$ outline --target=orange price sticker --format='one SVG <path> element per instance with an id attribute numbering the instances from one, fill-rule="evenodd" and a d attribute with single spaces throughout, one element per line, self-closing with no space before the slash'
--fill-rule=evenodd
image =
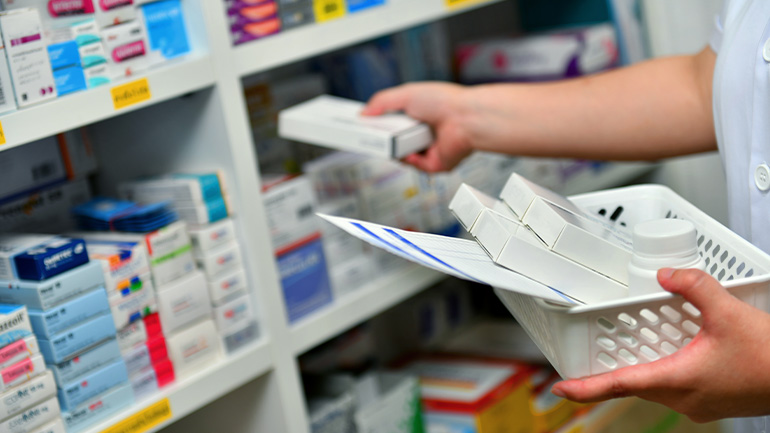
<path id="1" fill-rule="evenodd" d="M 107 429 L 102 431 L 102 433 L 142 433 L 147 431 L 163 422 L 172 418 L 172 413 L 169 399 L 166 398 L 133 415 Z"/>
<path id="2" fill-rule="evenodd" d="M 6 138 L 4 134 L 4 130 L 3 129 L 1 121 L 0 124 L 0 145 L 2 145 L 6 144 Z"/>
<path id="3" fill-rule="evenodd" d="M 148 80 L 146 77 L 145 78 L 112 88 L 111 94 L 115 110 L 122 109 L 141 102 L 149 100 L 151 97 L 151 93 Z"/>

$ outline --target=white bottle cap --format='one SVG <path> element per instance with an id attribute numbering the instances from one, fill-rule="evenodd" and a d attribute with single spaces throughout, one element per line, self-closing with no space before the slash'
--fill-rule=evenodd
<path id="1" fill-rule="evenodd" d="M 686 257 L 697 254 L 696 231 L 694 224 L 688 221 L 677 219 L 658 219 L 635 224 L 633 232 L 633 253 L 642 257 L 654 257 L 658 258 L 671 257 Z"/>

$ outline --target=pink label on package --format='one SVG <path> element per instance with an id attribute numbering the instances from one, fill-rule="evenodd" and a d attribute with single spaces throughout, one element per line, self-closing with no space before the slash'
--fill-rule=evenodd
<path id="1" fill-rule="evenodd" d="M 99 5 L 103 11 L 108 11 L 114 9 L 121 8 L 119 7 L 129 6 L 133 4 L 133 0 L 99 0 Z"/>
<path id="2" fill-rule="evenodd" d="M 11 383 L 20 377 L 28 374 L 34 371 L 34 364 L 30 358 L 28 358 L 2 371 L 2 379 L 5 384 Z"/>
<path id="3" fill-rule="evenodd" d="M 26 342 L 25 340 L 20 340 L 7 346 L 0 350 L 0 363 L 6 362 L 9 360 L 22 353 L 29 353 Z"/>
<path id="4" fill-rule="evenodd" d="M 35 35 L 25 36 L 20 38 L 12 39 L 11 42 L 11 46 L 16 46 L 24 44 L 41 40 L 42 38 L 41 34 L 33 34 Z"/>
<path id="5" fill-rule="evenodd" d="M 48 10 L 51 16 L 56 18 L 65 16 L 89 14 L 94 14 L 93 0 L 49 0 L 48 5 Z"/>
<path id="6" fill-rule="evenodd" d="M 124 45 L 118 47 L 113 50 L 112 55 L 113 60 L 117 63 L 119 63 L 133 58 L 142 56 L 146 54 L 145 50 L 145 46 L 143 41 L 137 41 Z"/>

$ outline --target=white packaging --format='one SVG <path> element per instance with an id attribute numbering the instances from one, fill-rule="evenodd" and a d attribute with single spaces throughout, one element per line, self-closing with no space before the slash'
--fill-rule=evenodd
<path id="1" fill-rule="evenodd" d="M 385 433 L 401 431 L 409 431 L 415 417 L 420 411 L 420 388 L 417 376 L 400 373 L 383 372 L 383 373 L 370 373 L 359 380 L 355 386 L 356 403 L 355 420 L 357 431 L 372 433 Z"/>
<path id="2" fill-rule="evenodd" d="M 520 220 L 524 218 L 530 206 L 536 198 L 541 198 L 571 212 L 579 214 L 583 212 L 567 198 L 530 181 L 517 173 L 512 173 L 500 193 L 500 198 L 516 215 Z"/>
<path id="3" fill-rule="evenodd" d="M 26 408 L 55 396 L 57 391 L 56 385 L 52 371 L 44 371 L 44 372 L 28 381 L 6 391 L 0 397 L 0 419 L 5 419 L 21 411 Z"/>
<path id="4" fill-rule="evenodd" d="M 203 256 L 197 258 L 197 263 L 205 272 L 208 279 L 212 280 L 232 270 L 241 266 L 242 260 L 241 250 L 237 242 L 233 241 L 226 245 L 221 246 L 209 252 Z"/>
<path id="5" fill-rule="evenodd" d="M 99 27 L 103 29 L 111 26 L 115 26 L 121 23 L 125 23 L 136 18 L 136 12 L 133 0 L 94 0 L 95 20 Z"/>
<path id="6" fill-rule="evenodd" d="M 134 290 L 136 285 L 151 285 L 151 280 L 148 254 L 144 242 L 103 241 L 90 238 L 91 233 L 85 232 L 72 234 L 73 237 L 85 238 L 90 260 L 100 261 L 104 271 L 105 289 L 109 296 L 113 296 L 126 290 Z"/>
<path id="7" fill-rule="evenodd" d="M 211 317 L 211 304 L 208 292 L 208 286 L 204 274 L 199 271 L 194 271 L 189 277 L 179 280 L 173 284 L 160 288 L 157 294 L 158 311 L 164 333 L 168 335 L 193 323 L 203 319 Z"/>
<path id="8" fill-rule="evenodd" d="M 55 397 L 35 405 L 26 409 L 22 412 L 0 422 L 0 433 L 27 433 L 57 418 L 60 413 L 59 401 Z"/>
<path id="9" fill-rule="evenodd" d="M 149 55 L 149 45 L 144 28 L 139 21 L 132 21 L 102 29 L 102 38 L 108 59 L 110 78 L 115 79 L 130 76 L 147 69 L 150 65 Z"/>
<path id="10" fill-rule="evenodd" d="M 338 264 L 336 264 L 329 269 L 329 275 L 331 282 L 334 298 L 338 299 L 364 286 L 369 282 L 376 271 L 376 265 L 371 255 L 362 255 Z"/>
<path id="11" fill-rule="evenodd" d="M 517 222 L 504 217 L 491 210 L 483 210 L 472 227 L 471 232 L 478 242 L 496 263 L 517 272 L 554 289 L 573 299 L 589 304 L 620 298 L 627 296 L 627 287 L 576 262 L 553 252 L 544 245 L 531 230 Z"/>
<path id="12" fill-rule="evenodd" d="M 213 306 L 217 306 L 221 304 L 227 299 L 237 294 L 245 292 L 248 288 L 248 284 L 245 272 L 242 267 L 239 267 L 215 279 L 210 279 L 208 284 L 210 297 Z"/>
<path id="13" fill-rule="evenodd" d="M 512 220 L 518 220 L 517 216 L 513 213 L 509 207 L 499 200 L 489 196 L 467 184 L 462 184 L 457 190 L 449 204 L 449 209 L 466 230 L 470 231 L 479 216 L 483 210 L 488 210 L 497 212 L 502 216 Z"/>
<path id="14" fill-rule="evenodd" d="M 62 419 L 57 419 L 55 421 L 37 429 L 29 432 L 30 433 L 66 433 L 65 427 Z"/>
<path id="15" fill-rule="evenodd" d="M 328 266 L 333 269 L 340 265 L 348 261 L 359 258 L 365 254 L 365 246 L 363 241 L 351 236 L 342 230 L 330 224 L 322 224 L 321 227 L 322 236 L 324 241 L 324 250 L 327 260 Z M 361 218 L 361 212 L 358 200 L 355 196 L 348 196 L 329 200 L 319 205 L 318 210 L 319 213 L 350 218 Z"/>
<path id="16" fill-rule="evenodd" d="M 116 328 L 120 330 L 131 323 L 157 310 L 157 307 L 154 289 L 148 275 L 142 277 L 143 280 L 141 289 L 132 291 L 126 295 L 117 292 L 110 295 L 109 300 L 110 308 Z"/>
<path id="17" fill-rule="evenodd" d="M 530 206 L 522 221 L 526 225 L 553 251 L 628 286 L 628 266 L 632 253 L 631 239 L 627 234 L 597 221 L 589 219 L 569 211 L 540 198 L 536 198 Z"/>
<path id="18" fill-rule="evenodd" d="M 4 369 L 9 366 L 17 363 L 40 352 L 39 344 L 35 335 L 29 335 L 16 341 L 6 345 L 0 349 L 0 370 Z"/>
<path id="19" fill-rule="evenodd" d="M 55 82 L 38 11 L 34 9 L 28 8 L 0 12 L 0 25 L 8 59 L 15 94 L 18 106 L 22 107 L 57 98 Z"/>
<path id="20" fill-rule="evenodd" d="M 232 334 L 244 328 L 249 324 L 256 321 L 256 315 L 249 294 L 246 293 L 233 299 L 214 309 L 214 315 L 218 329 L 223 338 L 228 335 Z"/>
<path id="21" fill-rule="evenodd" d="M 121 352 L 129 351 L 136 346 L 147 342 L 148 336 L 144 321 L 138 320 L 118 331 L 116 336 Z"/>
<path id="22" fill-rule="evenodd" d="M 203 256 L 205 253 L 236 239 L 236 235 L 235 226 L 232 219 L 228 218 L 203 227 L 190 228 L 188 231 L 192 244 L 195 256 Z"/>
<path id="23" fill-rule="evenodd" d="M 326 95 L 322 95 L 288 109 L 282 110 L 279 114 L 278 132 L 281 137 L 342 150 L 363 153 L 375 156 L 398 159 L 426 148 L 433 140 L 432 134 L 428 126 L 402 114 L 389 114 L 367 117 L 360 114 L 364 107 L 363 103 Z"/>
<path id="24" fill-rule="evenodd" d="M 46 371 L 46 366 L 42 355 L 38 353 L 3 369 L 0 373 L 2 376 L 2 381 L 0 381 L 0 390 L 4 391 L 15 386 L 27 381 L 31 378 L 39 375 Z"/>
<path id="25" fill-rule="evenodd" d="M 269 188 L 264 192 L 263 196 L 273 247 L 277 254 L 289 249 L 309 238 L 319 236 L 319 221 L 314 213 L 317 206 L 310 180 L 304 176 L 277 181 L 264 176 L 261 183 Z"/>
<path id="26" fill-rule="evenodd" d="M 169 356 L 174 366 L 175 374 L 178 379 L 189 375 L 217 361 L 220 357 L 219 338 L 214 322 L 210 320 L 205 320 L 166 338 Z"/>
<path id="27" fill-rule="evenodd" d="M 0 40 L 0 113 L 16 110 L 17 106 L 15 100 L 13 84 L 11 78 L 7 55 L 4 44 Z"/>

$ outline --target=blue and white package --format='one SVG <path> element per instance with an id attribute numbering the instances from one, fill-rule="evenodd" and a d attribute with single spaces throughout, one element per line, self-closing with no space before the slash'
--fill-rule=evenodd
<path id="1" fill-rule="evenodd" d="M 108 231 L 112 230 L 134 232 L 146 232 L 156 230 L 167 225 L 176 220 L 176 216 L 169 208 L 169 202 L 159 202 L 141 205 L 131 201 L 119 200 L 108 198 L 96 198 L 72 209 L 78 223 L 83 229 L 88 230 Z"/>
<path id="2" fill-rule="evenodd" d="M 18 278 L 22 280 L 44 280 L 89 262 L 84 239 L 71 239 L 63 237 L 58 237 L 36 246 L 16 255 L 13 260 Z"/>
<path id="3" fill-rule="evenodd" d="M 57 69 L 53 71 L 54 80 L 58 95 L 61 96 L 83 90 L 88 88 L 83 68 L 79 65 L 74 65 L 65 68 Z"/>
<path id="4" fill-rule="evenodd" d="M 76 41 L 73 40 L 54 44 L 47 47 L 52 69 L 55 70 L 73 66 L 80 66 L 81 62 L 78 45 Z"/>
<path id="5" fill-rule="evenodd" d="M 86 69 L 99 65 L 107 63 L 107 55 L 103 45 L 99 39 L 98 41 L 85 45 L 79 47 L 81 66 Z"/>
<path id="6" fill-rule="evenodd" d="M 81 403 L 110 389 L 128 381 L 128 375 L 125 365 L 121 359 L 100 369 L 93 371 L 87 375 L 77 378 L 61 387 L 58 393 L 59 400 L 62 410 L 69 410 L 74 408 Z"/>
<path id="7" fill-rule="evenodd" d="M 186 54 L 190 52 L 190 46 L 187 35 L 182 8 L 180 0 L 160 0 L 142 6 L 142 12 L 150 44 L 150 49 L 154 51 L 159 51 L 164 58 L 168 59 L 177 57 Z"/>
<path id="8" fill-rule="evenodd" d="M 43 338 L 50 338 L 54 335 L 70 327 L 99 315 L 109 312 L 110 308 L 105 290 L 101 287 L 48 310 L 29 309 L 28 313 L 34 333 Z"/>
<path id="9" fill-rule="evenodd" d="M 23 305 L 10 305 L 0 304 L 0 347 L 3 347 L 22 339 L 33 334 L 26 307 Z"/>
<path id="10" fill-rule="evenodd" d="M 332 296 L 327 267 L 320 237 L 302 246 L 289 251 L 277 257 L 277 265 L 280 276 L 289 322 L 293 322 L 325 305 L 332 303 Z"/>
<path id="11" fill-rule="evenodd" d="M 16 269 L 14 260 L 15 256 L 29 249 L 55 238 L 49 235 L 19 234 L 4 234 L 0 236 L 0 280 L 13 280 L 19 278 Z"/>
<path id="12" fill-rule="evenodd" d="M 47 363 L 61 363 L 71 358 L 80 352 L 105 340 L 116 337 L 116 329 L 111 314 L 104 314 L 93 319 L 82 323 L 53 336 L 50 340 L 43 339 L 39 339 L 40 349 Z"/>
<path id="13" fill-rule="evenodd" d="M 49 368 L 53 371 L 58 386 L 61 387 L 79 377 L 112 363 L 117 360 L 122 359 L 120 349 L 116 339 L 111 339 L 95 347 L 89 349 L 64 362 L 57 364 L 49 364 Z"/>
<path id="14" fill-rule="evenodd" d="M 78 433 L 129 406 L 134 403 L 134 395 L 130 384 L 127 383 L 118 387 L 112 389 L 94 398 L 88 400 L 69 412 L 62 412 L 62 417 L 66 425 L 68 433 Z"/>
<path id="15" fill-rule="evenodd" d="M 101 264 L 94 261 L 43 281 L 12 280 L 8 281 L 0 280 L 0 302 L 11 304 L 23 304 L 31 308 L 46 310 L 82 293 L 93 290 L 104 285 L 104 277 Z"/>
<path id="16" fill-rule="evenodd" d="M 148 315 L 157 310 L 157 306 L 155 300 L 155 295 L 149 275 L 145 275 L 146 282 L 140 284 L 137 290 L 127 289 L 129 293 L 123 294 L 123 291 L 114 293 L 108 298 L 112 315 L 117 329 L 121 329 L 133 322 L 138 320 Z"/>

